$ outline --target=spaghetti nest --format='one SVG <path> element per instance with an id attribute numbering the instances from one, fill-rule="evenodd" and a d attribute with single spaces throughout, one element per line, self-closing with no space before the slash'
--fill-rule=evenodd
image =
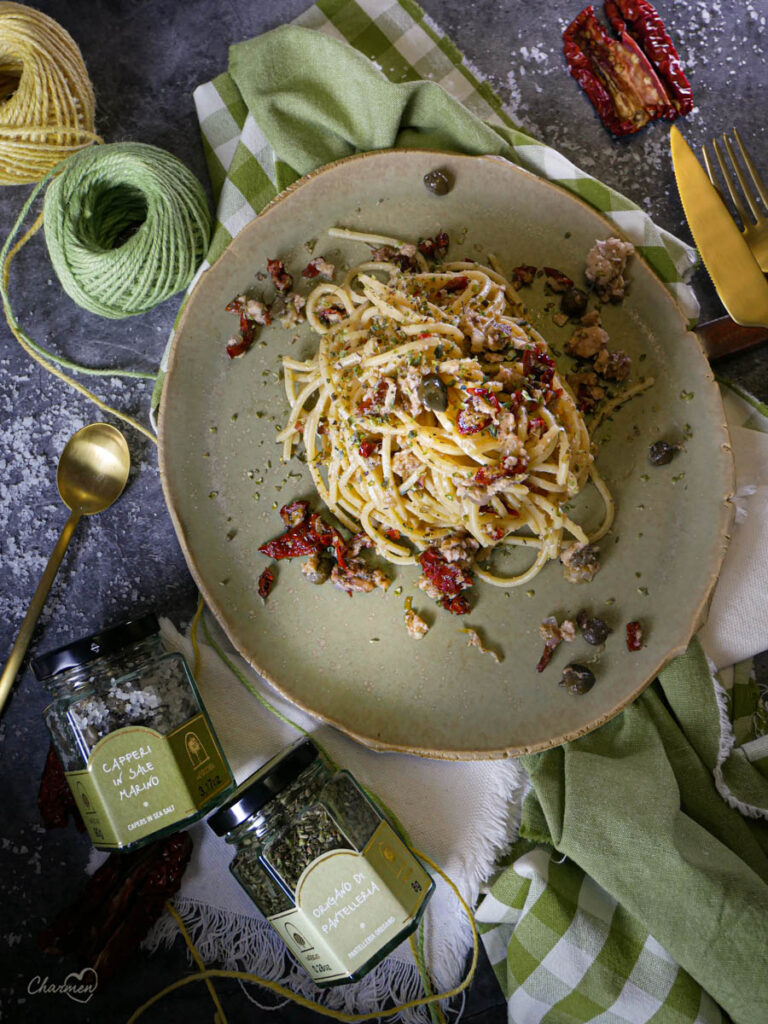
<path id="1" fill-rule="evenodd" d="M 502 587 L 525 583 L 568 544 L 594 542 L 610 528 L 613 503 L 594 466 L 588 431 L 570 390 L 557 371 L 546 342 L 523 317 L 523 306 L 513 286 L 497 269 L 467 260 L 431 266 L 416 248 L 393 239 L 334 229 L 332 235 L 368 242 L 377 258 L 350 269 L 341 285 L 321 282 L 307 298 L 307 320 L 321 338 L 312 360 L 282 359 L 291 414 L 281 435 L 286 460 L 301 437 L 316 489 L 330 510 L 349 530 L 366 532 L 379 554 L 394 563 L 413 564 L 426 549 L 435 546 L 448 561 L 470 558 L 479 577 Z M 606 514 L 599 531 L 588 537 L 563 508 L 592 477 L 606 502 Z M 476 564 L 496 545 L 521 545 L 535 549 L 533 563 L 521 574 L 503 578 Z"/>

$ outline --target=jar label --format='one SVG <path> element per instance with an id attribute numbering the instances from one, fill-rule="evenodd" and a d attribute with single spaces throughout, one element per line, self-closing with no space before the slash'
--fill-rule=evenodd
<path id="1" fill-rule="evenodd" d="M 231 774 L 204 715 L 200 713 L 165 736 L 146 726 L 132 726 L 121 728 L 104 737 L 92 750 L 85 769 L 65 773 L 94 846 L 106 849 L 122 848 L 191 816 L 232 783 Z"/>
<path id="2" fill-rule="evenodd" d="M 412 923 L 432 887 L 431 877 L 388 824 L 382 821 L 362 853 L 348 850 L 334 850 L 319 857 L 304 870 L 296 886 L 296 908 L 268 917 L 288 947 L 316 981 L 323 983 L 349 978 L 357 972 L 385 947 L 400 941 L 403 931 Z"/>

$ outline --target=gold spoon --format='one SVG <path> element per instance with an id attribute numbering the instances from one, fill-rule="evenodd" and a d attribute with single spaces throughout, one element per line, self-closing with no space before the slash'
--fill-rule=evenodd
<path id="1" fill-rule="evenodd" d="M 54 549 L 35 593 L 0 678 L 0 709 L 1 713 L 31 639 L 36 624 L 67 547 L 82 515 L 92 515 L 107 509 L 122 493 L 128 477 L 130 466 L 130 456 L 126 440 L 120 431 L 107 423 L 93 423 L 82 428 L 70 438 L 60 457 L 57 473 L 57 484 L 60 496 L 71 512 Z"/>

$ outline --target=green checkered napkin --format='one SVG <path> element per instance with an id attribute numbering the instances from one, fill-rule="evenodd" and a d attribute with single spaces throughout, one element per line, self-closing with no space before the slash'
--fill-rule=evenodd
<path id="1" fill-rule="evenodd" d="M 541 846 L 515 851 L 511 865 L 503 870 L 477 912 L 486 949 L 509 1001 L 509 1020 L 515 1024 L 582 1021 L 706 1024 L 727 1020 L 751 1024 L 768 1019 L 768 977 L 763 967 L 768 940 L 768 761 L 766 708 L 750 664 L 740 665 L 714 681 L 700 647 L 695 642 L 686 655 L 675 660 L 631 707 L 601 729 L 549 752 L 521 758 L 533 785 L 524 805 L 520 834 Z"/>
<path id="2" fill-rule="evenodd" d="M 761 770 L 768 764 L 768 748 L 756 732 L 758 693 L 746 667 L 740 667 L 717 689 L 695 647 L 638 702 L 612 723 L 575 743 L 524 760 L 534 782 L 522 815 L 527 849 L 502 871 L 478 911 L 484 940 L 510 1005 L 510 1021 L 711 1022 L 724 1018 L 699 981 L 724 1005 L 742 1010 L 760 990 L 748 974 L 759 974 L 766 934 L 754 908 L 765 908 L 763 854 L 762 823 L 748 821 L 725 805 L 715 789 L 760 811 L 768 806 Z M 491 89 L 473 74 L 458 51 L 411 0 L 322 0 L 289 26 L 231 48 L 229 71 L 196 90 L 195 97 L 217 208 L 217 225 L 203 271 L 277 193 L 314 168 L 353 153 L 401 145 L 500 155 L 572 191 L 606 214 L 636 245 L 691 318 L 698 312 L 695 297 L 683 280 L 696 255 L 679 240 L 659 229 L 641 209 L 514 125 Z M 735 915 L 728 888 L 748 880 L 755 898 L 753 910 Z M 670 702 L 672 691 L 697 695 L 687 721 Z M 678 885 L 690 884 L 690 910 L 679 916 Z M 728 709 L 738 745 L 726 758 Z M 648 849 L 649 822 L 658 820 L 657 841 Z M 693 839 L 676 828 L 683 821 L 698 830 Z M 640 785 L 641 778 L 658 780 L 659 793 Z M 678 793 L 691 803 L 676 813 Z M 689 960 L 701 954 L 706 970 Z M 553 845 L 573 859 L 553 854 Z"/>
<path id="3" fill-rule="evenodd" d="M 563 186 L 604 213 L 634 243 L 692 320 L 698 315 L 697 299 L 684 279 L 695 262 L 695 251 L 656 225 L 637 205 L 576 167 L 556 151 L 516 128 L 492 89 L 468 68 L 462 55 L 412 0 L 321 0 L 290 25 L 231 47 L 229 70 L 195 91 L 195 99 L 217 210 L 216 224 L 210 250 L 197 276 L 219 257 L 234 236 L 277 194 L 301 176 L 325 164 L 357 152 L 402 146 L 504 156 L 521 167 Z M 155 414 L 169 351 L 165 351 L 152 401 Z"/>

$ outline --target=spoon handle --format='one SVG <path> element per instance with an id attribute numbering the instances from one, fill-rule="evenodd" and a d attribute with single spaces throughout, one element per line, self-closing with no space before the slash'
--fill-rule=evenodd
<path id="1" fill-rule="evenodd" d="M 0 678 L 0 713 L 1 713 L 30 642 L 38 619 L 69 542 L 82 515 L 80 511 L 72 511 L 62 531 L 35 592 L 14 644 Z"/>

